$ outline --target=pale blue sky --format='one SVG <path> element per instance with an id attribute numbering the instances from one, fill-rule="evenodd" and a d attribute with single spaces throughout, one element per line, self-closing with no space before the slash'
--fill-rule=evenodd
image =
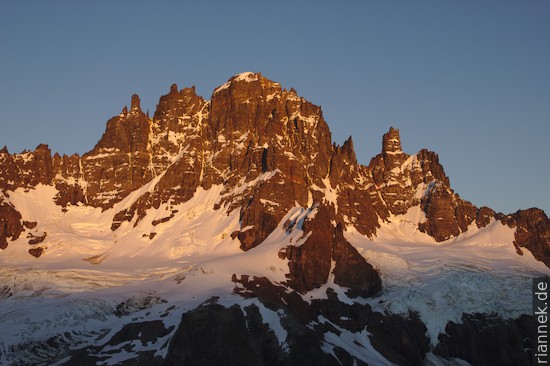
<path id="1" fill-rule="evenodd" d="M 166 94 L 174 81 L 181 87 L 195 85 L 199 94 L 208 99 L 215 88 L 233 75 L 245 71 L 258 71 L 287 88 L 295 87 L 300 95 L 321 107 L 338 145 L 352 134 L 359 162 L 366 164 L 380 151 L 382 134 L 392 125 L 400 129 L 404 149 L 411 154 L 425 147 L 438 153 L 455 191 L 478 206 L 485 205 L 506 213 L 534 206 L 550 211 L 550 168 L 550 1 L 367 1 L 343 2 L 329 1 L 273 2 L 217 1 L 116 1 L 0 1 L 0 144 L 15 153 L 47 142 L 53 151 L 67 154 L 88 152 L 100 138 L 108 118 L 119 113 L 134 92 L 141 96 L 143 108 L 153 112 L 161 94 Z"/>

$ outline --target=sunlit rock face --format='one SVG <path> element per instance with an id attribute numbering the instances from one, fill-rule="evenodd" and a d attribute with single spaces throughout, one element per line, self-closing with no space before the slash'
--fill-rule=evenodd
<path id="1" fill-rule="evenodd" d="M 400 215 L 417 206 L 424 212 L 425 220 L 418 223 L 419 229 L 439 241 L 450 239 L 466 231 L 474 221 L 479 227 L 487 225 L 491 219 L 505 217 L 486 207 L 479 209 L 454 192 L 436 153 L 424 149 L 413 156 L 403 152 L 399 130 L 392 127 L 382 138 L 382 151 L 366 166 L 358 164 L 351 136 L 341 147 L 332 143 L 331 134 L 320 108 L 300 97 L 294 89 L 287 90 L 258 73 L 247 72 L 235 76 L 214 90 L 209 101 L 195 94 L 195 87 L 179 89 L 174 83 L 166 95 L 161 97 L 152 118 L 143 112 L 137 95 L 132 96 L 130 106 L 108 121 L 103 135 L 94 148 L 82 156 L 52 155 L 47 145 L 40 145 L 33 151 L 11 154 L 5 148 L 0 151 L 0 189 L 7 192 L 19 188 L 29 189 L 39 184 L 54 185 L 58 191 L 55 202 L 62 207 L 80 204 L 109 209 L 140 188 L 144 192 L 133 200 L 131 205 L 113 215 L 112 229 L 116 230 L 125 221 L 137 223 L 146 216 L 148 210 L 169 202 L 175 205 L 189 200 L 199 187 L 207 190 L 214 185 L 222 184 L 224 188 L 216 208 L 229 212 L 239 210 L 241 229 L 232 234 L 245 251 L 260 245 L 273 231 L 283 217 L 295 206 L 310 207 L 323 204 L 332 207 L 330 216 L 334 226 L 338 223 L 345 229 L 352 228 L 369 237 L 375 237 L 377 228 L 392 215 Z M 510 225 L 521 224 L 517 234 L 517 246 L 531 249 L 536 257 L 548 264 L 549 230 L 548 220 L 543 211 L 526 210 L 511 215 Z M 18 238 L 14 223 L 17 219 L 11 214 L 3 234 L 5 238 Z"/>

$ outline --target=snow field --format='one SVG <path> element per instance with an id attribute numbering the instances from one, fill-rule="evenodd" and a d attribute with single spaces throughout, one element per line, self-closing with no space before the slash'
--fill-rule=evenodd
<path id="1" fill-rule="evenodd" d="M 286 332 L 279 321 L 282 315 L 265 308 L 259 301 L 232 294 L 236 285 L 230 281 L 233 274 L 266 277 L 274 283 L 285 282 L 289 263 L 278 256 L 279 251 L 289 245 L 300 245 L 305 239 L 302 227 L 303 220 L 316 214 L 316 207 L 296 207 L 289 211 L 280 224 L 261 245 L 246 252 L 240 251 L 238 240 L 231 240 L 231 233 L 240 229 L 238 213 L 212 209 L 222 196 L 223 186 L 214 186 L 207 191 L 199 188 L 188 202 L 177 205 L 166 203 L 152 210 L 134 227 L 135 221 L 125 222 L 114 232 L 110 229 L 115 213 L 128 207 L 144 193 L 154 188 L 156 179 L 106 211 L 82 206 L 70 206 L 65 214 L 52 202 L 56 192 L 53 187 L 40 185 L 26 192 L 22 188 L 10 193 L 6 200 L 13 203 L 25 221 L 38 221 L 37 227 L 25 233 L 0 254 L 0 363 L 8 362 L 21 345 L 39 343 L 55 335 L 66 338 L 71 347 L 92 344 L 100 335 L 107 339 L 132 319 L 161 320 L 166 327 L 177 326 L 183 312 L 190 310 L 215 295 L 223 306 L 257 304 L 264 319 L 274 331 L 281 345 L 286 348 Z M 327 284 L 304 295 L 304 300 L 326 297 L 326 288 L 333 288 L 341 301 L 369 303 L 376 311 L 408 314 L 409 310 L 417 312 L 425 323 L 433 347 L 449 321 L 460 322 L 463 313 L 496 313 L 505 318 L 513 318 L 531 311 L 531 281 L 534 276 L 550 275 L 550 270 L 525 250 L 524 256 L 517 255 L 513 246 L 514 230 L 495 221 L 480 229 L 472 223 L 467 232 L 439 244 L 416 228 L 425 218 L 419 207 L 413 207 L 404 215 L 392 217 L 380 227 L 373 241 L 348 226 L 345 236 L 369 262 L 380 271 L 383 282 L 383 292 L 373 299 L 349 299 L 330 274 Z M 376 364 L 384 364 L 372 347 L 365 333 L 352 333 L 340 328 L 343 336 L 325 333 L 325 350 L 330 353 L 336 344 Z M 29 255 L 28 232 L 38 235 L 47 232 L 45 253 L 39 260 Z M 117 305 L 129 300 L 144 306 L 121 318 L 114 315 Z M 159 349 L 159 355 L 166 351 L 161 345 L 168 337 L 152 345 L 135 345 L 134 350 Z M 119 352 L 111 355 L 110 364 L 133 356 Z M 290 233 L 282 225 L 289 220 L 296 223 Z M 177 210 L 168 222 L 154 225 L 154 221 L 171 216 Z M 435 365 L 443 363 L 434 355 L 430 360 Z M 260 179 L 271 179 L 277 171 L 268 173 Z M 150 297 L 164 301 L 148 303 Z"/>

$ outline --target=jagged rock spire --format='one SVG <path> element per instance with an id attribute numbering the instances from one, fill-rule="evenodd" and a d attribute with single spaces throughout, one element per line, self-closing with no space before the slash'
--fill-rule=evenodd
<path id="1" fill-rule="evenodd" d="M 389 131 L 383 135 L 382 153 L 402 153 L 402 148 L 400 140 L 399 130 L 392 127 L 390 127 Z"/>
<path id="2" fill-rule="evenodd" d="M 351 134 L 348 139 L 343 144 L 341 149 L 345 157 L 348 159 L 349 163 L 353 164 L 357 164 L 357 160 L 356 155 L 354 149 L 354 145 L 353 140 Z"/>
<path id="3" fill-rule="evenodd" d="M 131 110 L 138 109 L 140 109 L 140 99 L 138 95 L 137 94 L 133 94 L 131 100 Z"/>

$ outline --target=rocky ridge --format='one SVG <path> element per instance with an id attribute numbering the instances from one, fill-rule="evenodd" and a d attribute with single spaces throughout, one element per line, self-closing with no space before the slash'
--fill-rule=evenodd
<path id="1" fill-rule="evenodd" d="M 345 229 L 353 227 L 362 234 L 372 238 L 380 224 L 390 216 L 403 214 L 419 204 L 426 217 L 417 227 L 440 242 L 464 233 L 473 222 L 481 228 L 495 218 L 512 227 L 518 227 L 515 244 L 520 255 L 523 246 L 548 265 L 548 249 L 550 245 L 550 225 L 545 212 L 533 209 L 505 215 L 484 207 L 478 208 L 454 192 L 436 153 L 426 150 L 410 156 L 402 151 L 399 130 L 392 128 L 383 136 L 382 151 L 366 166 L 358 164 L 351 136 L 341 147 L 332 143 L 330 131 L 320 108 L 298 96 L 294 89 L 288 90 L 258 73 L 244 73 L 233 77 L 216 89 L 208 101 L 196 95 L 194 87 L 180 89 L 174 84 L 167 95 L 162 96 L 152 118 L 142 112 L 138 95 L 132 95 L 130 108 L 124 107 L 121 113 L 108 121 L 105 132 L 94 148 L 82 156 L 52 155 L 47 145 L 40 145 L 33 151 L 11 154 L 5 148 L 0 151 L 0 188 L 5 196 L 17 188 L 30 189 L 39 184 L 54 185 L 58 191 L 56 203 L 63 206 L 83 204 L 107 210 L 136 190 L 147 186 L 146 192 L 137 198 L 130 207 L 113 214 L 112 230 L 116 230 L 125 221 L 137 224 L 146 214 L 147 210 L 168 202 L 175 204 L 187 201 L 199 187 L 207 190 L 214 185 L 222 184 L 224 188 L 217 207 L 228 212 L 239 209 L 241 230 L 233 234 L 245 251 L 260 244 L 274 229 L 289 210 L 296 205 L 307 207 L 322 205 L 331 207 L 330 219 Z M 23 218 L 9 205 L 3 203 L 0 212 L 0 246 L 5 247 L 24 231 Z"/>

